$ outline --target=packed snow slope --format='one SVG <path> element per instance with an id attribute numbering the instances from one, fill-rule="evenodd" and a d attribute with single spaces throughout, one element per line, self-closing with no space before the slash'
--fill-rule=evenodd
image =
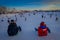
<path id="1" fill-rule="evenodd" d="M 60 40 L 60 12 L 37 12 L 33 13 L 35 12 L 30 12 L 30 13 L 16 14 L 1 14 L 0 17 L 0 40 Z M 20 26 L 21 26 L 22 30 L 21 32 L 17 32 L 19 33 L 15 36 L 9 37 L 7 33 L 7 29 L 9 24 L 8 24 L 7 20 L 9 19 L 9 20 L 13 19 L 16 20 L 17 25 Z M 50 35 L 49 33 L 48 36 L 40 37 L 38 36 L 37 31 L 36 32 L 34 28 L 36 27 L 37 29 L 38 27 L 43 20 L 46 24 L 48 28 L 49 26 L 49 28 L 51 31 Z M 55 21 L 56 17 L 58 17 L 58 18 L 57 22 L 56 19 Z M 44 17 L 43 19 L 41 16 L 42 14 Z M 52 14 L 51 18 L 50 15 L 50 14 Z M 3 20 L 3 21 L 2 22 L 2 20 Z"/>

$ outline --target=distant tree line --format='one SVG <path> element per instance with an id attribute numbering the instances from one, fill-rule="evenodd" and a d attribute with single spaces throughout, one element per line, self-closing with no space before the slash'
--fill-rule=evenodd
<path id="1" fill-rule="evenodd" d="M 60 12 L 60 10 L 40 10 L 37 12 Z"/>
<path id="2" fill-rule="evenodd" d="M 9 12 L 10 8 L 9 10 L 8 8 L 4 6 L 0 6 L 0 14 L 5 14 L 12 13 L 10 14 L 15 13 L 19 13 L 19 11 L 18 11 L 14 8 L 10 11 Z M 60 10 L 33 10 L 32 12 L 60 12 Z M 31 12 L 31 11 L 26 10 L 22 10 L 23 13 Z"/>
<path id="3" fill-rule="evenodd" d="M 4 6 L 0 6 L 0 14 L 6 14 L 7 12 L 7 8 Z"/>

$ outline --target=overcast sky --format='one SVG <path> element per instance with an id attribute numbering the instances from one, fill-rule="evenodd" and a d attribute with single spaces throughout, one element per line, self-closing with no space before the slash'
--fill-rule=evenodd
<path id="1" fill-rule="evenodd" d="M 35 9 L 39 10 L 37 9 L 46 10 L 53 10 L 60 9 L 60 0 L 0 0 L 0 6 L 5 6 L 11 8 L 21 9 L 28 10 L 35 10 L 33 9 L 37 10 Z"/>

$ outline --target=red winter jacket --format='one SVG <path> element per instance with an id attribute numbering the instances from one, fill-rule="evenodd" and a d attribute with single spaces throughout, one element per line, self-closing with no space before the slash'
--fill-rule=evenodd
<path id="1" fill-rule="evenodd" d="M 39 27 L 38 30 L 38 36 L 47 36 L 48 30 L 47 28 L 43 29 Z"/>
<path id="2" fill-rule="evenodd" d="M 48 29 L 47 28 L 47 27 L 43 29 L 42 30 L 41 26 L 45 26 L 47 25 L 43 22 L 42 21 L 39 28 L 38 26 L 38 35 L 41 36 L 47 36 Z"/>

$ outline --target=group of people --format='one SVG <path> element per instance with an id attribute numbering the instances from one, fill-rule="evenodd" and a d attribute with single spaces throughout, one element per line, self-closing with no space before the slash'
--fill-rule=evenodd
<path id="1" fill-rule="evenodd" d="M 9 23 L 7 32 L 9 36 L 13 36 L 18 34 L 19 33 L 17 32 L 22 30 L 20 26 L 18 27 L 15 21 L 13 20 L 7 22 Z M 50 30 L 43 21 L 42 23 L 41 21 L 40 25 L 37 30 L 38 31 L 38 35 L 41 36 L 47 36 L 48 32 L 50 33 Z"/>

